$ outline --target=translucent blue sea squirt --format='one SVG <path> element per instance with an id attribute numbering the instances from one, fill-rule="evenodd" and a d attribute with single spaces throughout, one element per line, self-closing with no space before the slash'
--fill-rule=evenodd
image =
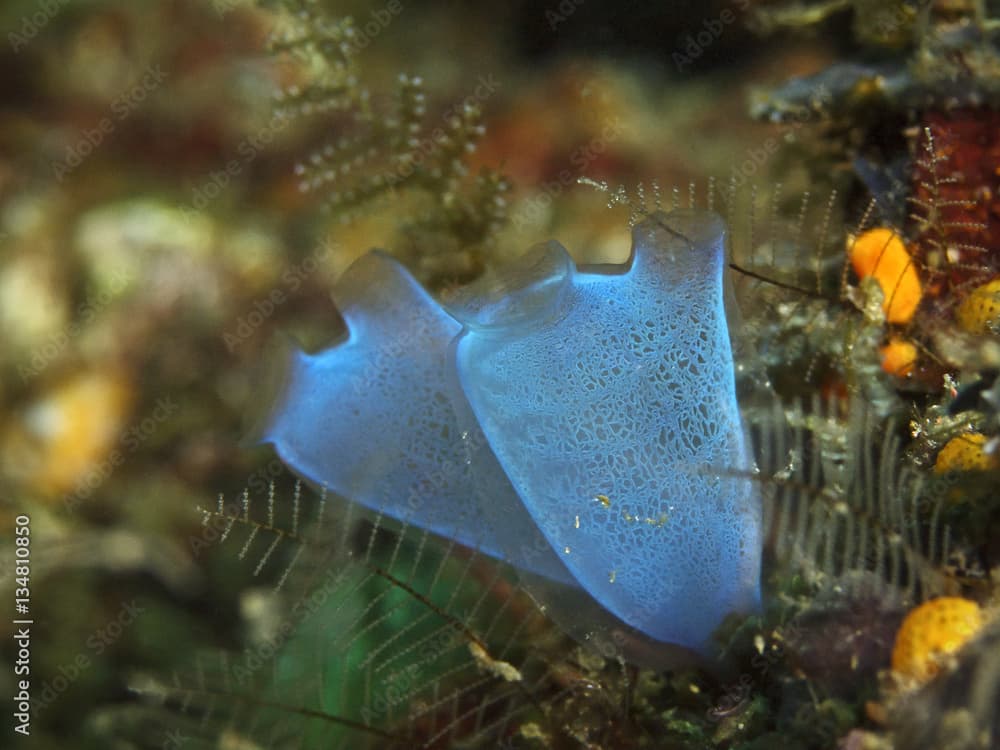
<path id="1" fill-rule="evenodd" d="M 729 612 L 749 612 L 759 605 L 761 509 L 754 483 L 748 478 L 752 462 L 735 395 L 733 361 L 724 305 L 725 226 L 719 217 L 703 211 L 656 212 L 634 228 L 632 256 L 623 264 L 578 267 L 555 241 L 535 248 L 510 270 L 472 284 L 446 308 L 427 294 L 399 264 L 375 250 L 355 262 L 332 293 L 348 327 L 347 337 L 312 356 L 296 350 L 261 435 L 290 467 L 307 480 L 391 516 L 467 544 L 558 584 L 583 590 L 614 617 L 653 640 L 707 653 L 711 634 Z"/>

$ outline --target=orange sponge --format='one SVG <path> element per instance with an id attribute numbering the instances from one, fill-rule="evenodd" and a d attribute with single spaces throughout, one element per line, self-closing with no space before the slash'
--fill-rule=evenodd
<path id="1" fill-rule="evenodd" d="M 898 234 L 887 228 L 876 228 L 866 232 L 852 242 L 847 252 L 854 270 L 859 278 L 874 277 L 879 284 L 884 294 L 883 309 L 887 322 L 904 324 L 911 320 L 922 297 L 922 288 L 914 262 Z"/>
<path id="2" fill-rule="evenodd" d="M 906 377 L 912 373 L 918 356 L 916 347 L 913 343 L 900 338 L 892 337 L 884 346 L 880 347 L 880 351 L 883 371 L 891 375 L 899 377 Z"/>

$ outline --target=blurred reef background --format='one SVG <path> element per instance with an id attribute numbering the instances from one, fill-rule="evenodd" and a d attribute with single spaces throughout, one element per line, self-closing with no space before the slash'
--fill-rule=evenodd
<path id="1" fill-rule="evenodd" d="M 648 748 L 1000 748 L 1000 621 L 995 618 L 1000 534 L 1000 6 L 993 0 L 606 2 L 592 0 L 467 4 L 426 1 L 16 0 L 0 6 L 0 555 L 2 695 L 15 696 L 15 530 L 30 516 L 31 738 L 13 734 L 11 710 L 3 716 L 11 748 L 360 747 Z M 318 349 L 343 331 L 328 294 L 332 280 L 369 247 L 384 247 L 441 296 L 552 237 L 585 263 L 627 257 L 630 221 L 657 205 L 710 205 L 729 219 L 740 322 L 733 321 L 745 415 L 754 435 L 768 522 L 764 614 L 728 622 L 718 637 L 726 668 L 646 671 L 568 641 L 496 564 L 297 486 L 271 451 L 240 445 L 279 331 Z"/>

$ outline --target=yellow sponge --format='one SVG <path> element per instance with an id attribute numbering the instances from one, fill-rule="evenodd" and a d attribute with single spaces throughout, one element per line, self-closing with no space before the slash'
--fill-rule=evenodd
<path id="1" fill-rule="evenodd" d="M 980 607 L 976 602 L 959 597 L 941 597 L 927 602 L 912 610 L 904 620 L 897 634 L 892 657 L 892 669 L 899 675 L 925 684 L 940 671 L 943 657 L 958 651 L 961 647 L 975 636 L 983 624 L 983 617 Z"/>
<path id="2" fill-rule="evenodd" d="M 957 322 L 963 329 L 972 333 L 983 334 L 990 332 L 990 326 L 1000 324 L 1000 278 L 997 278 L 977 288 L 965 297 L 958 306 L 955 314 Z"/>

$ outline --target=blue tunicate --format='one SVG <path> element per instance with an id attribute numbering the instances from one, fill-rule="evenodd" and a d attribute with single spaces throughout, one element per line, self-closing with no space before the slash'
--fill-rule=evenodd
<path id="1" fill-rule="evenodd" d="M 373 251 L 354 264 L 335 287 L 334 298 L 350 331 L 345 341 L 315 355 L 296 353 L 262 436 L 298 474 L 369 507 L 475 547 L 530 572 L 583 591 L 621 622 L 653 639 L 706 653 L 711 634 L 728 612 L 754 610 L 759 604 L 761 511 L 734 386 L 733 362 L 723 300 L 725 228 L 720 218 L 706 211 L 656 212 L 634 229 L 632 257 L 624 264 L 577 268 L 557 242 L 539 246 L 511 269 L 470 285 L 443 309 L 392 259 Z"/>
<path id="2" fill-rule="evenodd" d="M 732 356 L 723 301 L 724 226 L 719 218 L 707 213 L 677 212 L 652 217 L 636 228 L 632 256 L 626 265 L 575 269 L 561 248 L 548 252 L 565 258 L 534 265 L 540 273 L 512 293 L 520 303 L 512 307 L 501 301 L 460 316 L 467 328 L 457 345 L 457 365 L 463 388 L 492 449 L 537 524 L 580 585 L 620 619 L 658 640 L 700 648 L 728 611 L 751 609 L 757 605 L 760 558 L 760 506 L 747 472 L 750 461 L 735 392 Z"/>
<path id="3" fill-rule="evenodd" d="M 272 443 L 284 462 L 306 480 L 389 516 L 427 529 L 562 583 L 573 583 L 564 566 L 547 545 L 504 474 L 475 422 L 460 389 L 449 348 L 462 326 L 439 306 L 396 260 L 374 250 L 357 260 L 340 278 L 331 294 L 348 328 L 347 337 L 326 350 L 311 355 L 296 349 L 289 353 L 275 399 L 259 431 L 259 440 Z"/>

